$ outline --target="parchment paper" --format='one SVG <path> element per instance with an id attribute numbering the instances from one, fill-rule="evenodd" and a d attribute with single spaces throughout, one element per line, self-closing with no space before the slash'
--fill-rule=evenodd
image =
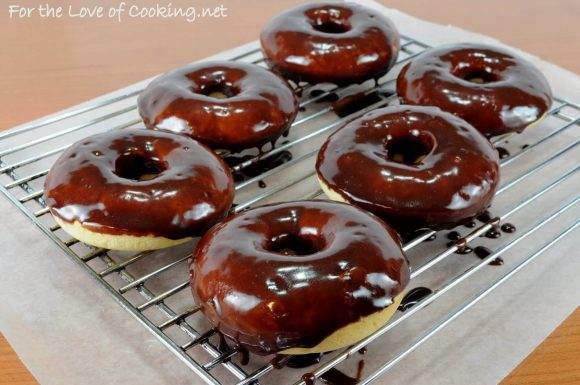
<path id="1" fill-rule="evenodd" d="M 122 308 L 78 266 L 61 252 L 16 209 L 5 199 L 1 197 L 0 238 L 0 329 L 36 378 L 43 384 L 189 384 L 202 382 L 192 372 Z M 495 384 L 505 376 L 567 316 L 580 304 L 580 261 L 577 250 L 578 232 L 574 232 L 547 251 L 540 258 L 405 359 L 377 382 L 387 384 Z M 429 316 L 421 317 L 398 332 L 370 346 L 365 357 L 367 372 L 389 357 L 389 352 L 399 350 L 431 322 L 429 315 L 436 320 L 475 291 L 479 284 L 474 281 L 460 287 L 449 299 L 423 310 Z M 402 33 L 434 45 L 450 42 L 480 41 L 502 46 L 498 41 L 455 28 L 425 22 L 367 0 L 358 1 L 387 13 Z M 580 103 L 580 78 L 574 74 L 520 52 L 538 65 L 549 79 L 555 94 Z M 513 222 L 522 228 L 560 205 L 580 189 L 576 177 L 527 210 L 525 215 L 516 216 Z M 571 224 L 580 214 L 576 207 L 505 256 L 506 266 L 540 247 L 562 228 Z M 534 180 L 539 182 L 578 162 L 577 150 L 565 160 L 539 174 Z M 537 152 L 502 171 L 502 179 L 516 176 L 543 154 Z M 501 213 L 527 192 L 525 185 L 503 196 L 493 207 Z M 460 268 L 450 262 L 437 267 L 431 280 L 441 280 L 451 272 L 460 273 Z M 297 371 L 276 372 L 268 383 L 290 383 L 297 379 Z M 487 282 L 502 270 L 489 268 L 479 277 Z M 559 139 L 565 141 L 579 137 L 576 129 Z M 347 370 L 357 361 L 350 360 L 342 366 Z"/>

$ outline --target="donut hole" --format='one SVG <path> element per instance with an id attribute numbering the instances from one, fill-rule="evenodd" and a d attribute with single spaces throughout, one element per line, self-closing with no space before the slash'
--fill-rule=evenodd
<path id="1" fill-rule="evenodd" d="M 411 133 L 408 135 L 389 139 L 385 146 L 388 161 L 409 165 L 420 165 L 424 159 L 432 150 L 434 146 L 433 139 L 428 135 L 421 135 L 417 133 Z"/>
<path id="2" fill-rule="evenodd" d="M 330 20 L 319 24 L 313 24 L 314 29 L 320 32 L 332 34 L 338 34 L 348 32 L 350 29 L 350 27 L 344 24 L 334 21 Z"/>
<path id="3" fill-rule="evenodd" d="M 324 248 L 323 242 L 315 238 L 311 237 L 302 236 L 298 234 L 290 233 L 283 233 L 285 234 L 280 234 L 272 238 L 266 247 L 268 251 L 284 255 L 295 255 L 304 256 L 313 254 L 318 252 Z"/>
<path id="4" fill-rule="evenodd" d="M 198 93 L 207 96 L 218 99 L 225 99 L 233 97 L 239 94 L 240 90 L 236 87 L 229 83 L 223 82 L 217 83 L 212 83 L 203 87 Z"/>
<path id="5" fill-rule="evenodd" d="M 500 79 L 498 75 L 490 71 L 483 69 L 476 69 L 467 71 L 459 76 L 461 78 L 472 83 L 480 84 L 484 84 L 496 82 Z"/>
<path id="6" fill-rule="evenodd" d="M 351 26 L 347 19 L 350 15 L 346 9 L 336 8 L 323 8 L 311 10 L 307 14 L 310 20 L 310 23 L 315 30 L 321 32 L 331 34 L 339 34 L 347 32 L 351 30 Z"/>
<path id="7" fill-rule="evenodd" d="M 149 158 L 138 154 L 126 154 L 121 156 L 116 160 L 114 173 L 118 176 L 122 178 L 137 181 L 146 181 L 154 179 L 167 169 L 166 165 L 162 162 L 156 159 Z"/>

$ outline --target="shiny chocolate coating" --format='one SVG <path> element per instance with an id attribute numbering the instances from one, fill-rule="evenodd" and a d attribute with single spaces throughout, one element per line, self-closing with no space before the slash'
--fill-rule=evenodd
<path id="1" fill-rule="evenodd" d="M 435 107 L 398 106 L 377 109 L 347 124 L 330 136 L 319 151 L 316 168 L 319 179 L 331 189 L 347 201 L 374 213 L 398 230 L 404 232 L 424 228 L 438 229 L 452 227 L 465 222 L 479 214 L 490 204 L 499 180 L 499 161 L 497 153 L 485 137 L 466 122 Z"/>
<path id="2" fill-rule="evenodd" d="M 280 136 L 288 131 L 298 112 L 298 101 L 292 90 L 285 80 L 265 69 L 256 65 L 238 62 L 216 61 L 193 64 L 177 69 L 161 76 L 151 82 L 138 98 L 139 113 L 148 128 L 166 130 L 187 135 L 215 149 L 226 149 L 232 151 L 240 151 L 247 148 L 260 147 L 266 143 L 276 141 Z"/>
<path id="3" fill-rule="evenodd" d="M 292 347 L 313 347 L 335 331 L 368 315 L 382 310 L 391 304 L 394 296 L 402 292 L 409 279 L 408 263 L 402 251 L 398 235 L 379 219 L 353 206 L 329 201 L 297 201 L 258 207 L 229 218 L 214 227 L 202 237 L 196 248 L 191 265 L 191 282 L 193 294 L 205 315 L 222 333 L 248 349 L 260 354 L 274 353 Z"/>
<path id="4" fill-rule="evenodd" d="M 161 236 L 171 239 L 180 239 L 199 235 L 226 215 L 233 202 L 234 192 L 233 178 L 226 164 L 205 146 L 190 138 L 166 132 L 141 129 L 124 129 L 111 131 L 89 137 L 73 144 L 56 161 L 48 173 L 45 183 L 45 199 L 52 214 L 69 224 L 77 221 L 84 227 L 95 232 L 117 235 L 150 236 Z"/>
<path id="5" fill-rule="evenodd" d="M 491 137 L 513 132 L 521 132 L 528 126 L 542 118 L 552 104 L 552 91 L 546 79 L 538 69 L 527 61 L 501 49 L 480 44 L 456 44 L 442 46 L 425 52 L 406 65 L 401 71 L 397 80 L 397 93 L 404 104 L 437 106 L 445 111 L 450 112 L 464 119 L 486 136 Z"/>
<path id="6" fill-rule="evenodd" d="M 358 83 L 368 79 L 379 78 L 388 72 L 396 62 L 400 45 L 399 34 L 392 22 L 376 11 L 354 3 L 342 2 L 322 2 L 305 4 L 287 11 L 273 18 L 262 30 L 260 38 L 262 49 L 269 65 L 273 70 L 290 79 L 312 83 L 329 82 L 337 84 Z"/>

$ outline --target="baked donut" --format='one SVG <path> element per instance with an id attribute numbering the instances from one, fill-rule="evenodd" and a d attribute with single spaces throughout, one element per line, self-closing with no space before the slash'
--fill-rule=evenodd
<path id="1" fill-rule="evenodd" d="M 287 133 L 298 112 L 298 101 L 292 90 L 285 80 L 265 69 L 256 65 L 238 62 L 214 61 L 194 64 L 183 67 L 163 75 L 151 82 L 138 98 L 139 112 L 147 128 L 167 130 L 187 135 L 215 149 L 225 149 L 236 152 L 247 148 L 260 147 L 269 142 L 274 142 L 282 135 Z"/>
<path id="2" fill-rule="evenodd" d="M 470 220 L 489 206 L 499 181 L 499 161 L 498 154 L 486 138 L 466 122 L 453 115 L 434 107 L 398 106 L 378 109 L 350 122 L 329 137 L 319 151 L 316 164 L 317 175 L 322 188 L 329 198 L 354 204 L 375 214 L 403 233 L 421 228 L 450 228 Z"/>
<path id="3" fill-rule="evenodd" d="M 323 2 L 305 4 L 287 11 L 273 18 L 261 32 L 260 40 L 263 52 L 269 66 L 275 71 L 292 80 L 314 83 L 328 82 L 339 84 L 359 83 L 368 79 L 378 79 L 389 71 L 396 62 L 400 45 L 399 33 L 389 19 L 374 10 L 354 3 L 344 2 Z"/>
<path id="4" fill-rule="evenodd" d="M 420 55 L 402 69 L 397 80 L 397 92 L 402 103 L 413 105 L 432 105 L 457 115 L 472 125 L 487 137 L 491 137 L 513 132 L 520 132 L 533 123 L 539 121 L 546 113 L 552 103 L 552 92 L 546 79 L 539 70 L 529 62 L 507 51 L 481 44 L 453 44 L 432 49 Z"/>
<path id="5" fill-rule="evenodd" d="M 197 246 L 191 264 L 191 285 L 194 296 L 202 311 L 221 333 L 251 351 L 262 354 L 279 352 L 285 354 L 304 354 L 329 351 L 350 345 L 369 335 L 385 324 L 397 308 L 409 278 L 409 265 L 402 251 L 398 235 L 378 218 L 353 206 L 327 201 L 298 201 L 261 206 L 230 217 L 214 227 L 202 237 Z"/>
<path id="6" fill-rule="evenodd" d="M 45 183 L 45 201 L 57 223 L 68 233 L 81 241 L 94 246 L 110 249 L 139 251 L 163 248 L 182 243 L 202 233 L 216 222 L 224 217 L 231 206 L 234 195 L 233 178 L 226 164 L 207 148 L 191 138 L 166 132 L 137 129 L 122 129 L 95 135 L 75 143 L 58 158 L 48 173 Z"/>

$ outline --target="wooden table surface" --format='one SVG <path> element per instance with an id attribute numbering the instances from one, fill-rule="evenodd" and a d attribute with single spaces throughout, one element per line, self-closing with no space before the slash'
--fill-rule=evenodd
<path id="1" fill-rule="evenodd" d="M 296 0 L 173 0 L 173 6 L 215 7 L 224 4 L 226 17 L 199 19 L 192 23 L 171 19 L 125 19 L 120 22 L 106 18 L 40 18 L 36 13 L 30 18 L 18 19 L 9 17 L 8 4 L 36 7 L 41 3 L 35 0 L 0 4 L 0 34 L 2 41 L 0 59 L 0 130 L 37 118 L 195 60 L 256 39 L 261 27 L 269 17 L 302 1 Z M 520 48 L 577 73 L 580 71 L 580 0 L 491 0 L 483 1 L 461 0 L 381 0 L 384 4 L 424 19 L 443 24 L 450 24 L 495 37 L 513 46 Z M 504 384 L 580 384 L 580 310 L 576 310 L 560 327 L 504 380 Z M 32 384 L 36 383 L 0 334 L 0 384 Z M 72 2 L 48 1 L 54 5 L 72 5 L 77 9 L 82 5 L 102 5 L 106 8 L 121 3 L 115 0 L 85 0 Z M 154 0 L 141 3 L 155 5 Z"/>

